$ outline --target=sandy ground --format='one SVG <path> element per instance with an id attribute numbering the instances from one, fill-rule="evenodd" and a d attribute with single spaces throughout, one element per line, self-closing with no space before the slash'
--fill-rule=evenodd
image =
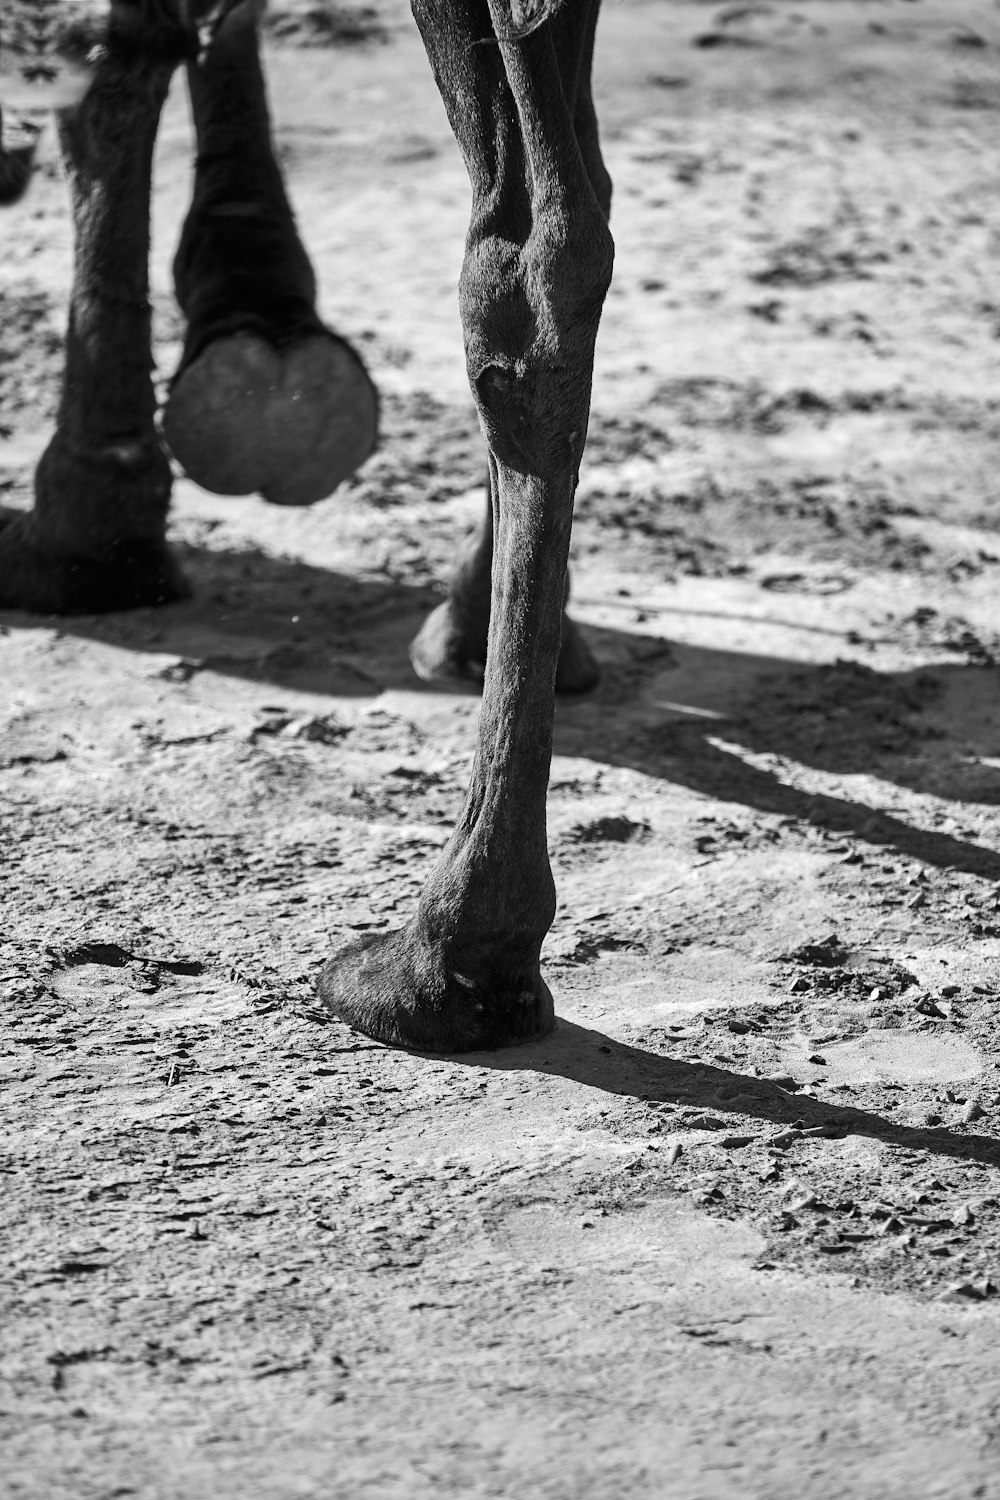
<path id="1" fill-rule="evenodd" d="M 602 19 L 598 87 L 615 202 L 618 270 L 605 313 L 575 545 L 574 608 L 606 670 L 600 690 L 558 708 L 549 836 L 561 907 L 543 958 L 561 1021 L 546 1043 L 497 1055 L 429 1059 L 375 1047 L 315 1008 L 315 969 L 350 934 L 402 922 L 462 800 L 479 703 L 416 682 L 405 651 L 478 512 L 482 458 L 463 372 L 455 293 L 469 191 L 410 18 L 397 0 L 375 10 L 344 13 L 332 49 L 306 16 L 274 18 L 271 73 L 278 138 L 330 321 L 363 349 L 384 397 L 382 451 L 338 495 L 302 514 L 177 486 L 172 533 L 197 591 L 189 604 L 102 619 L 4 618 L 0 627 L 3 1120 L 2 1494 L 25 1500 L 474 1496 L 548 1500 L 1000 1496 L 1000 604 L 997 119 L 1000 108 L 1000 11 L 983 1 L 882 0 L 811 0 L 744 7 L 628 0 Z M 52 422 L 70 265 L 67 211 L 50 138 L 36 191 L 4 216 L 0 290 L 0 485 L 8 505 L 30 504 L 30 471 Z M 154 264 L 158 370 L 166 379 L 180 348 L 168 268 L 187 193 L 190 122 L 180 88 L 169 103 L 157 163 Z"/>

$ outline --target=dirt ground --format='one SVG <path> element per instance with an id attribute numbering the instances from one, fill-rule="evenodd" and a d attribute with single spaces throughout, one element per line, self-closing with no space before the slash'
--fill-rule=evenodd
<path id="1" fill-rule="evenodd" d="M 726 8 L 699 0 L 609 0 L 599 36 L 598 94 L 615 194 L 617 272 L 604 317 L 574 551 L 574 610 L 605 669 L 596 694 L 558 706 L 549 837 L 561 906 L 543 957 L 560 1020 L 549 1041 L 500 1054 L 431 1059 L 374 1046 L 316 1008 L 312 978 L 332 949 L 356 932 L 402 923 L 462 801 L 479 700 L 419 684 L 406 651 L 478 513 L 483 460 L 463 370 L 456 295 L 469 189 L 411 19 L 399 0 L 323 20 L 301 10 L 272 16 L 270 58 L 277 137 L 330 322 L 363 350 L 383 397 L 382 450 L 340 493 L 305 513 L 209 495 L 179 478 L 171 530 L 196 592 L 184 605 L 103 618 L 1 617 L 0 656 L 3 1313 L 0 1317 L 0 1493 L 23 1500 L 507 1497 L 553 1500 L 1000 1497 L 1000 503 L 999 10 L 982 0 L 810 0 Z M 70 267 L 67 210 L 50 131 L 35 191 L 0 222 L 0 484 L 5 504 L 22 507 L 54 414 Z M 153 253 L 158 374 L 167 379 L 181 347 L 168 269 L 189 185 L 190 122 L 178 85 L 159 143 Z"/>

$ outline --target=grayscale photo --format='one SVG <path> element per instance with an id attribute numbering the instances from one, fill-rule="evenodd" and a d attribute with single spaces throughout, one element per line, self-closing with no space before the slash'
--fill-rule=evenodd
<path id="1" fill-rule="evenodd" d="M 0 1500 L 1000 1500 L 1000 0 L 0 0 Z"/>

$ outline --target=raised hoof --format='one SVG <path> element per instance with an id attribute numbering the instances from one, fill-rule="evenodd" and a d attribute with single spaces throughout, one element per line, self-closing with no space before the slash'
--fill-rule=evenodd
<path id="1" fill-rule="evenodd" d="M 503 1048 L 541 1037 L 553 1029 L 555 1022 L 552 995 L 538 973 L 524 982 L 484 982 L 447 970 L 438 952 L 429 948 L 409 928 L 387 934 L 369 934 L 347 947 L 325 966 L 317 983 L 321 1000 L 333 1013 L 359 1031 L 383 1043 L 430 1052 L 448 1053 Z"/>
<path id="2" fill-rule="evenodd" d="M 178 566 L 164 545 L 115 543 L 104 558 L 62 555 L 49 551 L 32 536 L 31 516 L 20 515 L 12 519 L 0 517 L 0 608 L 66 615 L 112 612 L 168 603 L 187 596 L 189 591 Z"/>
<path id="3" fill-rule="evenodd" d="M 445 682 L 483 682 L 485 667 L 485 652 L 468 627 L 461 620 L 451 600 L 447 600 L 430 613 L 410 647 L 410 658 L 417 676 L 430 683 Z M 569 616 L 563 615 L 562 640 L 555 682 L 556 691 L 562 693 L 584 693 L 595 687 L 600 679 L 599 668 L 579 629 Z"/>
<path id="4" fill-rule="evenodd" d="M 189 476 L 204 488 L 226 496 L 258 493 L 271 502 L 286 505 L 310 505 L 328 496 L 372 454 L 377 436 L 377 394 L 362 362 L 348 343 L 329 332 L 309 334 L 281 349 L 256 333 L 241 331 L 215 339 L 176 377 L 163 413 L 163 433 L 170 450 Z"/>

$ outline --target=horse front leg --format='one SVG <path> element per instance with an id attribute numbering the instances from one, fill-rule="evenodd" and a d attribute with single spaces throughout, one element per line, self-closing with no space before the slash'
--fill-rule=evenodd
<path id="1" fill-rule="evenodd" d="M 489 453 L 494 544 L 483 700 L 471 783 L 457 827 L 425 886 L 413 921 L 399 933 L 363 939 L 334 958 L 321 974 L 320 993 L 335 1014 L 382 1041 L 441 1051 L 497 1047 L 545 1033 L 554 1023 L 552 999 L 539 971 L 540 948 L 555 913 L 555 892 L 547 854 L 545 810 L 573 499 L 587 429 L 595 339 L 612 268 L 613 243 L 578 146 L 564 50 L 548 22 L 526 38 L 513 36 L 509 0 L 414 0 L 414 11 L 473 186 L 473 209 L 459 291 L 468 371 Z"/>

